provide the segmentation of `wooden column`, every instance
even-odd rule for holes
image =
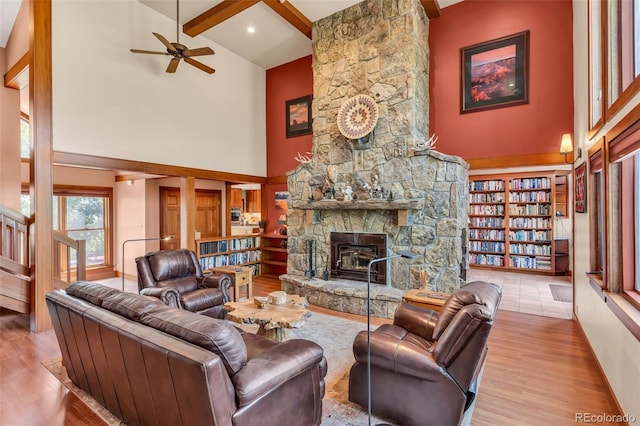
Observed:
[[[31,230],[33,251],[32,256],[30,325],[31,331],[38,332],[50,329],[52,325],[46,306],[45,295],[53,289],[53,254],[52,198],[53,194],[52,173],[52,85],[51,0],[29,0],[29,16],[30,26],[29,42],[30,56],[29,65],[30,133],[31,137],[30,146],[31,155],[30,168],[30,183],[31,215],[35,219]]]
[[[194,177],[184,177],[181,181],[181,204],[182,208],[181,215],[184,219],[184,229],[186,233],[186,240],[183,244],[183,247],[194,251],[196,250],[195,238],[196,224],[196,212],[195,179]]]

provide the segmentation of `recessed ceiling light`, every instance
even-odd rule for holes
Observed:
[[[251,34],[255,33],[255,28],[253,26],[250,26],[247,28],[247,32]]]

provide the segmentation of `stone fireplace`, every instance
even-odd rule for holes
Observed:
[[[383,233],[381,234],[363,233],[343,232],[330,232],[331,255],[329,263],[330,267],[330,276],[337,279],[351,279],[356,281],[367,282],[368,278],[368,265],[371,260],[378,258],[385,257],[387,252],[387,235]],[[386,262],[377,262],[371,267],[370,278],[372,283],[387,284]]]
[[[426,286],[431,289],[448,292],[459,288],[467,273],[468,165],[460,158],[423,148],[428,138],[428,21],[419,0],[367,0],[313,24],[313,42],[314,96],[312,108],[314,138],[310,162],[304,162],[288,174],[289,203],[288,218],[288,257],[287,274],[281,276],[282,288],[288,292],[306,296],[312,304],[351,313],[366,314],[367,285],[346,276],[335,266],[338,261],[361,275],[370,259],[388,256],[401,250],[414,252],[418,258],[410,260],[397,258],[378,264],[384,271],[376,269],[376,282],[371,289],[373,315],[391,318],[405,290]],[[364,93],[375,99],[380,117],[374,130],[366,142],[347,139],[338,130],[336,118],[340,107],[349,97]],[[359,239],[344,243],[344,252],[335,256],[332,238],[335,232],[349,235],[372,234],[384,237],[384,248],[363,249]],[[313,241],[316,271],[309,273],[308,241]]]

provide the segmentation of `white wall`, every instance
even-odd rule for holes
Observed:
[[[88,1],[54,0],[52,12],[53,74],[53,150],[237,173],[266,176],[265,85],[265,70],[247,61],[202,37],[191,38],[181,33],[180,42],[192,48],[211,46],[217,54],[198,59],[217,70],[215,74],[209,75],[181,61],[176,74],[165,73],[170,56],[133,54],[129,48],[163,51],[163,45],[150,33],[157,32],[174,42],[176,30],[175,22],[135,0],[98,0]]]
[[[139,182],[135,185],[129,185],[125,182],[116,182],[115,187],[115,234],[116,252],[117,258],[113,260],[117,270],[123,271],[123,260],[122,245],[125,240],[156,237],[158,233],[152,231],[154,225],[147,223],[146,195],[146,190],[144,182]],[[124,272],[127,278],[134,279],[137,275],[137,270],[135,264],[135,258],[143,255],[148,251],[159,249],[159,241],[132,241],[125,244],[124,251]]]
[[[587,210],[587,214],[574,214],[574,254],[575,258],[574,273],[575,298],[574,307],[576,315],[607,377],[609,383],[624,413],[640,418],[640,343],[615,316],[590,286],[585,274],[589,269],[589,249],[591,238]],[[574,132],[576,146],[581,146],[583,151],[582,157],[577,163],[587,160],[586,150],[632,108],[640,103],[640,96],[636,96],[629,104],[592,139],[588,140],[588,55],[587,2],[583,0],[574,0],[574,105],[575,127]]]

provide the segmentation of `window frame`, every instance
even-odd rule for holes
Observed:
[[[605,49],[602,57],[607,59],[606,63],[617,63],[617,68],[615,76],[609,66],[603,64],[603,70],[606,76],[606,85],[605,98],[606,96],[605,122],[621,110],[640,90],[640,73],[633,78],[627,87],[623,87],[624,83],[623,75],[624,71],[623,67],[627,64],[625,55],[625,40],[623,36],[625,32],[622,27],[623,22],[622,15],[622,0],[610,0],[602,2],[605,14],[602,21],[604,28],[603,35],[606,35],[606,43],[601,44]],[[628,49],[633,54],[637,49],[636,45],[640,44],[640,39],[636,40],[638,29],[632,29],[629,33],[631,37],[631,41],[627,40],[627,44],[631,44],[632,48]],[[617,4],[616,26],[611,24],[610,7],[611,2]],[[633,72],[635,73],[635,65],[640,59],[640,51],[638,55],[630,58],[628,63],[634,68]],[[612,91],[608,89],[614,81],[617,83],[617,95],[616,99],[612,99]],[[640,8],[640,0],[631,0],[633,8]],[[610,47],[613,41],[614,40],[617,47],[617,52],[611,52]],[[635,25],[632,21],[630,25]],[[615,58],[612,57],[616,54]]]
[[[628,232],[629,226],[634,227],[637,219],[634,214],[635,206],[640,202],[635,196],[638,190],[635,183],[640,171],[634,168],[633,160],[640,155],[640,116],[636,121],[621,132],[611,136],[607,145],[609,167],[612,178],[612,190],[611,197],[612,211],[617,212],[612,217],[612,231],[609,237],[612,252],[611,277],[611,291],[620,294],[636,308],[640,310],[640,293],[636,288],[636,282],[639,278],[640,272],[636,266],[637,251],[639,242],[635,241],[635,235],[639,230],[634,228],[634,232]],[[633,260],[631,265],[625,262],[625,258]],[[632,256],[623,256],[630,251],[634,251]],[[633,195],[632,201],[627,200],[629,193]],[[627,210],[631,210],[630,216]]]
[[[607,67],[603,58],[607,57],[606,29],[607,27],[606,20],[608,15],[606,11],[607,3],[599,0],[588,0],[588,25],[589,29],[588,46],[588,94],[589,98],[588,118],[589,138],[593,137],[604,125],[606,118],[606,88],[605,81],[608,81],[607,76]],[[594,117],[594,106],[598,105],[599,111],[599,117]],[[597,11],[599,15],[594,17],[594,11]],[[595,30],[592,25],[599,25]],[[595,89],[596,84],[600,89]],[[598,45],[594,46],[597,41]]]
[[[112,224],[113,212],[113,189],[105,187],[89,187],[58,185],[54,185],[53,195],[60,197],[98,197],[105,198],[104,215],[104,222],[103,226],[105,238],[104,246],[104,264],[87,266],[87,269],[113,268],[113,228]],[[66,210],[65,212],[66,201],[59,203],[59,224],[60,228],[57,231],[67,235],[69,231],[66,225]]]
[[[95,271],[106,270],[113,271],[113,249],[114,245],[113,226],[113,188],[107,187],[91,187],[67,185],[54,185],[53,192],[54,197],[80,196],[93,197],[101,197],[105,198],[105,214],[103,227],[105,236],[104,259],[104,264],[87,266],[87,271]],[[63,203],[58,203],[58,224],[63,223],[66,219],[63,209]],[[61,229],[56,229],[59,225],[55,223],[53,224],[55,232],[60,232],[67,236],[66,227],[63,225]],[[28,194],[28,187],[23,186],[22,194]],[[55,209],[55,202],[53,206]]]
[[[605,164],[605,144],[604,138],[602,138],[589,148],[587,158],[589,175],[588,192],[588,207],[590,234],[592,238],[590,238],[590,277],[596,279],[599,286],[604,290],[608,290],[607,269],[607,233],[607,186],[607,176]],[[593,238],[596,234],[600,238]]]

